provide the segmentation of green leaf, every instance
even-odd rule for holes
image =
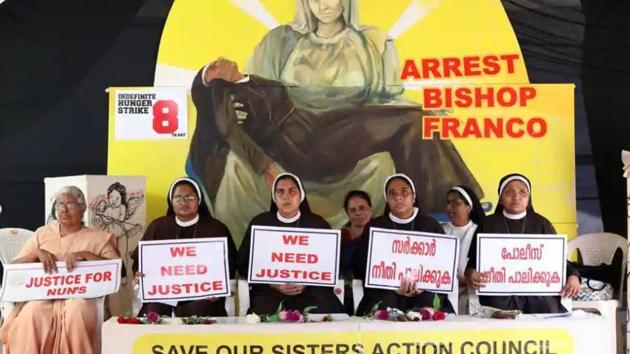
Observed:
[[[280,303],[275,313],[277,314],[278,313],[282,311],[283,309],[283,301],[281,302]]]
[[[303,311],[303,315],[307,315],[308,314],[313,310],[317,308],[317,306],[308,306],[306,307],[305,307]]]
[[[381,303],[381,301],[379,301],[371,308],[369,312],[366,313],[364,317],[366,318],[370,318],[374,316],[375,313],[378,309]]]
[[[440,310],[442,306],[440,296],[439,298],[438,294],[435,294],[433,300],[433,309],[436,310]]]
[[[267,322],[280,322],[280,319],[278,315],[277,314],[273,314],[273,315],[267,317]]]

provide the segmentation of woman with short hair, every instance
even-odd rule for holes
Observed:
[[[95,337],[100,330],[97,318],[97,301],[93,299],[60,299],[31,301],[17,304],[0,329],[0,334],[4,347],[4,354],[36,353],[49,354],[88,354],[100,352],[100,343],[95,343]],[[56,261],[66,262],[68,271],[73,271],[77,261],[90,261],[120,258],[116,245],[116,239],[113,234],[84,227],[82,220],[86,209],[86,200],[81,190],[75,186],[67,186],[57,192],[55,198],[56,221],[41,227],[28,239],[12,263],[40,263],[47,274],[57,273]]]

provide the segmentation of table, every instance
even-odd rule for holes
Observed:
[[[543,319],[529,315],[515,320],[478,319],[467,316],[451,317],[444,321],[410,322],[390,322],[352,318],[347,321],[319,323],[269,323],[247,324],[244,318],[235,317],[220,319],[216,325],[177,325],[173,324],[145,325],[118,324],[115,317],[103,324],[103,354],[138,353],[165,354],[395,354],[455,353],[460,354],[573,354],[614,354],[608,344],[607,323],[602,317],[591,314],[584,314],[579,317]]]

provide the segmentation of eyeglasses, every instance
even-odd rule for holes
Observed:
[[[190,202],[197,201],[197,196],[193,195],[179,196],[181,195],[176,195],[172,197],[172,202],[178,204],[182,204]]]
[[[352,207],[348,208],[348,213],[351,214],[358,212],[362,212],[366,211],[370,209],[370,207],[365,205],[362,205],[358,207]]]
[[[68,203],[60,202],[56,202],[55,205],[55,209],[58,210],[74,211],[80,209],[81,205],[75,202],[66,202]]]
[[[276,189],[274,193],[275,197],[278,198],[282,198],[286,195],[293,197],[298,196],[300,192],[298,188],[290,188],[288,189]]]
[[[403,198],[406,198],[414,194],[409,190],[407,189],[402,189],[400,192],[393,189],[391,189],[387,192],[388,198],[396,198],[400,196]]]

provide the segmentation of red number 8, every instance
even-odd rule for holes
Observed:
[[[160,134],[171,134],[177,131],[178,127],[178,107],[176,102],[172,100],[157,100],[153,106],[153,127],[154,131]]]

